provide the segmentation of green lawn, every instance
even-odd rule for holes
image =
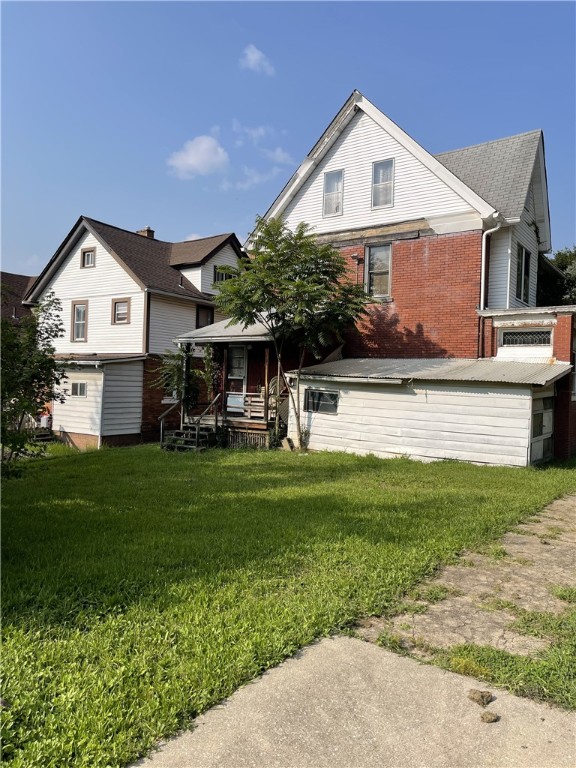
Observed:
[[[139,756],[157,740],[185,726],[188,720],[311,640],[350,625],[362,615],[381,612],[425,576],[462,549],[483,545],[552,499],[576,490],[575,464],[537,470],[478,467],[452,462],[429,464],[343,455],[214,450],[197,455],[165,454],[154,445],[130,449],[118,449],[28,462],[22,476],[3,482],[3,564],[4,696],[11,706],[5,711],[4,759],[20,767],[120,766]]]

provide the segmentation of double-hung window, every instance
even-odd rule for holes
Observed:
[[[112,299],[112,324],[130,324],[130,298]]]
[[[394,160],[391,159],[373,163],[372,184],[372,208],[383,207],[389,207],[393,205],[394,169]]]
[[[369,295],[375,298],[385,298],[390,296],[391,251],[391,244],[384,244],[368,247],[366,257],[366,290]]]
[[[75,342],[83,342],[87,341],[88,301],[74,301],[72,304],[72,327],[71,340]]]
[[[517,263],[516,286],[516,298],[527,304],[529,303],[530,277],[530,269],[531,253],[523,246],[518,243],[517,250]]]
[[[71,387],[71,397],[87,397],[87,382],[72,382]]]
[[[338,170],[324,173],[323,217],[342,215],[343,209],[343,170]]]

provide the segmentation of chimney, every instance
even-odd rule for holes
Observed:
[[[136,232],[136,234],[138,234],[142,236],[150,239],[154,239],[155,233],[149,226],[148,226],[143,229]]]

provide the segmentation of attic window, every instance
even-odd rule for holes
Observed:
[[[394,160],[390,159],[384,161],[373,163],[372,188],[372,208],[383,207],[388,207],[393,205],[394,165]]]
[[[324,174],[324,186],[323,217],[342,215],[343,211],[343,170],[329,172]]]
[[[503,331],[502,336],[502,346],[539,346],[551,344],[551,330],[526,330],[524,331]]]
[[[95,267],[95,249],[83,249],[81,252],[81,268],[88,268]]]

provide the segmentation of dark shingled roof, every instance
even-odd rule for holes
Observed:
[[[437,160],[488,203],[507,218],[520,218],[526,199],[542,132],[537,130],[513,136],[435,155]]]
[[[30,308],[22,304],[22,300],[35,280],[35,277],[5,272],[0,272],[1,288],[1,319],[16,320],[31,313]]]
[[[226,241],[236,237],[229,233],[197,241],[188,241],[176,244],[151,238],[88,218],[83,216],[84,221],[93,231],[124,263],[138,280],[147,288],[176,294],[186,297],[205,300],[210,298],[198,290],[174,266],[199,265],[212,254]]]

